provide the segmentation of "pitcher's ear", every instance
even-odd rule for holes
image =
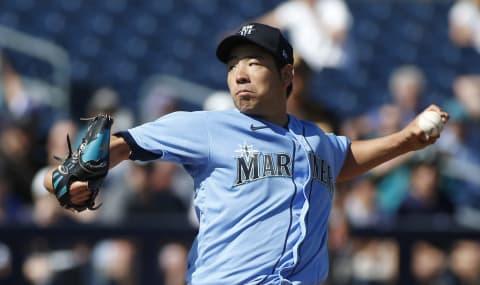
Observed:
[[[285,87],[289,85],[293,82],[294,73],[294,69],[292,64],[287,64],[283,67],[282,68],[281,73],[281,77]]]

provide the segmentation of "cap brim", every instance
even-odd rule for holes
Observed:
[[[223,63],[227,63],[229,59],[230,53],[233,48],[241,44],[248,43],[256,45],[262,47],[264,46],[262,46],[252,40],[240,35],[232,35],[228,37],[227,37],[221,41],[217,48],[216,53],[217,58]]]

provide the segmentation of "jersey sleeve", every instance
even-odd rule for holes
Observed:
[[[206,117],[206,112],[175,112],[158,119],[130,129],[126,132],[120,134],[127,142],[132,150],[131,159],[145,161],[158,159],[189,165],[204,163],[208,160],[209,152],[209,136]]]
[[[326,134],[333,151],[330,153],[333,157],[333,169],[334,177],[337,178],[343,166],[348,152],[350,147],[351,141],[347,137],[343,136],[339,136],[332,134]]]

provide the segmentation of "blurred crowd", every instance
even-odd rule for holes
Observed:
[[[323,90],[311,89],[311,81],[320,80],[323,69],[335,69],[348,73],[355,69],[355,55],[348,32],[355,23],[347,2],[340,0],[289,0],[253,20],[278,26],[286,32],[296,50],[294,88],[288,103],[288,113],[316,122],[325,131],[347,136],[353,140],[387,135],[398,131],[431,103],[437,103],[450,114],[450,119],[437,143],[420,152],[406,154],[378,167],[361,177],[337,186],[330,222],[330,239],[331,267],[328,285],[343,285],[397,284],[401,249],[398,239],[390,238],[354,238],[351,233],[360,228],[443,231],[461,228],[468,231],[480,231],[480,78],[480,74],[461,74],[453,81],[450,94],[440,102],[428,102],[428,81],[422,69],[412,61],[396,67],[388,76],[389,100],[360,114],[342,117],[313,99]],[[139,111],[123,104],[116,90],[108,86],[101,86],[95,89],[84,106],[76,106],[75,112],[66,112],[35,101],[45,90],[34,82],[26,81],[5,53],[1,59],[0,94],[0,225],[32,225],[42,228],[54,226],[91,224],[109,226],[136,225],[151,227],[166,221],[194,229],[198,225],[192,208],[193,184],[187,173],[176,164],[161,162],[125,162],[109,173],[98,199],[103,205],[99,210],[73,213],[60,208],[56,199],[45,190],[42,183],[45,172],[67,153],[66,134],[78,145],[86,126],[72,114],[79,114],[88,118],[100,112],[112,114],[115,120],[113,131],[122,130],[184,108],[178,92],[195,92],[194,86],[187,91],[182,84],[155,84],[138,100]],[[36,237],[25,246],[29,251],[22,263],[23,281],[28,284],[112,284],[125,285],[138,284],[141,241],[123,238],[102,240],[95,243],[71,240],[60,244]],[[453,239],[446,240],[414,240],[409,252],[412,283],[421,285],[480,284],[480,244],[478,240]],[[473,49],[480,58],[480,0],[459,0],[452,4],[448,16],[450,41],[459,49]],[[155,284],[175,285],[184,283],[183,277],[187,262],[188,242],[159,242]],[[234,108],[225,90],[212,90],[203,103],[203,110],[214,110]],[[12,251],[0,238],[0,284],[12,271]]]

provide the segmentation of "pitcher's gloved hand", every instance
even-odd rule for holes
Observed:
[[[68,134],[67,141],[69,153],[65,159],[59,159],[63,162],[53,171],[52,178],[52,183],[54,192],[62,207],[80,212],[86,209],[95,210],[100,206],[95,207],[95,199],[106,175],[107,175],[109,167],[109,155],[110,133],[113,120],[110,115],[100,114],[93,118],[89,119],[89,122],[86,134],[77,150],[73,152]],[[89,193],[84,195],[89,195],[84,199],[81,197],[76,197],[73,201],[70,186],[76,181],[83,181],[87,182]],[[87,201],[77,205],[77,200]]]

